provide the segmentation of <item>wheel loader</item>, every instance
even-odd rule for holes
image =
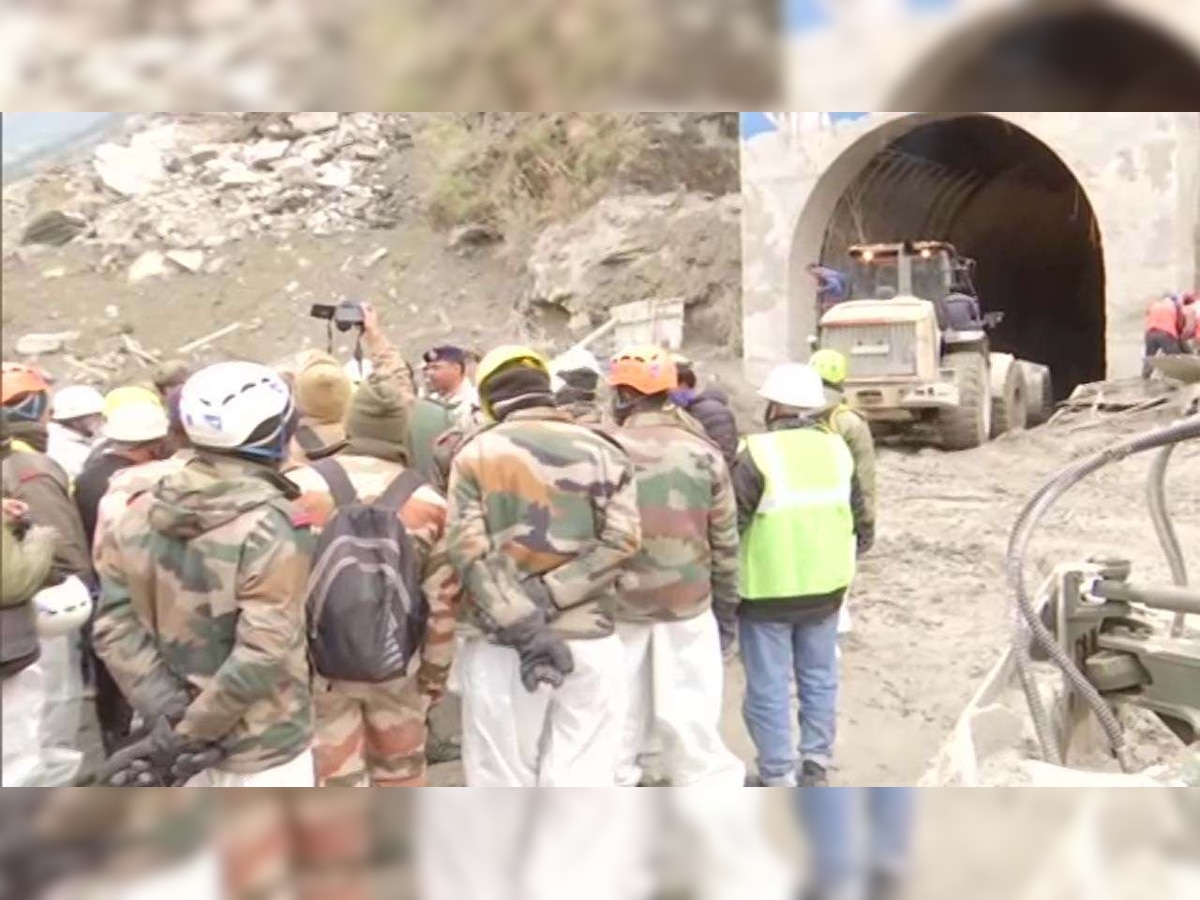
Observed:
[[[878,435],[902,434],[954,450],[972,449],[1003,433],[1042,422],[1049,416],[1053,402],[1049,368],[990,350],[989,331],[1002,320],[1003,313],[981,313],[972,278],[974,261],[959,254],[951,243],[933,240],[855,245],[848,249],[850,297],[822,314],[814,346],[838,349],[848,360],[845,401],[860,412]]]

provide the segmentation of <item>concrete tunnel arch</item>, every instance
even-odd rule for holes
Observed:
[[[847,147],[821,175],[798,219],[789,256],[789,296],[793,358],[806,357],[808,336],[816,330],[817,306],[815,284],[803,269],[812,261],[844,266],[846,246],[858,242],[929,238],[946,239],[978,262],[976,281],[985,310],[1005,311],[1005,321],[993,334],[993,348],[1051,366],[1056,396],[1066,396],[1077,384],[1106,377],[1105,256],[1097,220],[1084,187],[1056,152],[1023,128],[999,116],[982,114],[918,113],[889,119]]]

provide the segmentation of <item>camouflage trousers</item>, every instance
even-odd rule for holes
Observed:
[[[427,735],[426,721],[430,699],[420,691],[414,676],[377,684],[329,681],[314,676],[313,694],[316,717],[316,748],[319,783],[323,786],[356,786],[365,783],[388,787],[416,787],[424,785],[426,776],[425,746]]]

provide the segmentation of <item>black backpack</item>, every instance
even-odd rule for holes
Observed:
[[[423,482],[414,470],[403,471],[374,503],[362,504],[344,468],[334,459],[322,459],[311,465],[329,484],[336,509],[319,536],[308,583],[306,607],[309,657],[316,672],[331,680],[377,683],[403,676],[424,639],[428,621],[428,605],[424,595],[418,559],[407,531],[397,513]]]

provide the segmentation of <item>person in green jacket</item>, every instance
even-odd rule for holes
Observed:
[[[844,387],[848,372],[848,364],[845,356],[836,350],[824,348],[817,351],[810,357],[809,364],[821,377],[830,404],[821,417],[823,425],[845,441],[854,460],[855,470],[863,496],[864,516],[873,530],[876,519],[876,460],[875,447],[869,425],[862,416],[844,401]],[[848,633],[853,629],[848,603],[844,603],[839,614],[839,633]]]
[[[766,432],[748,436],[732,470],[741,538],[739,630],[747,683],[742,713],[757,750],[759,778],[767,786],[825,786],[836,732],[838,611],[855,573],[857,554],[866,551],[874,539],[847,444],[820,423],[827,402],[821,379],[810,366],[786,363],[771,372],[759,394],[767,401]],[[794,676],[800,701],[800,734],[799,755],[791,733],[791,681]]]

